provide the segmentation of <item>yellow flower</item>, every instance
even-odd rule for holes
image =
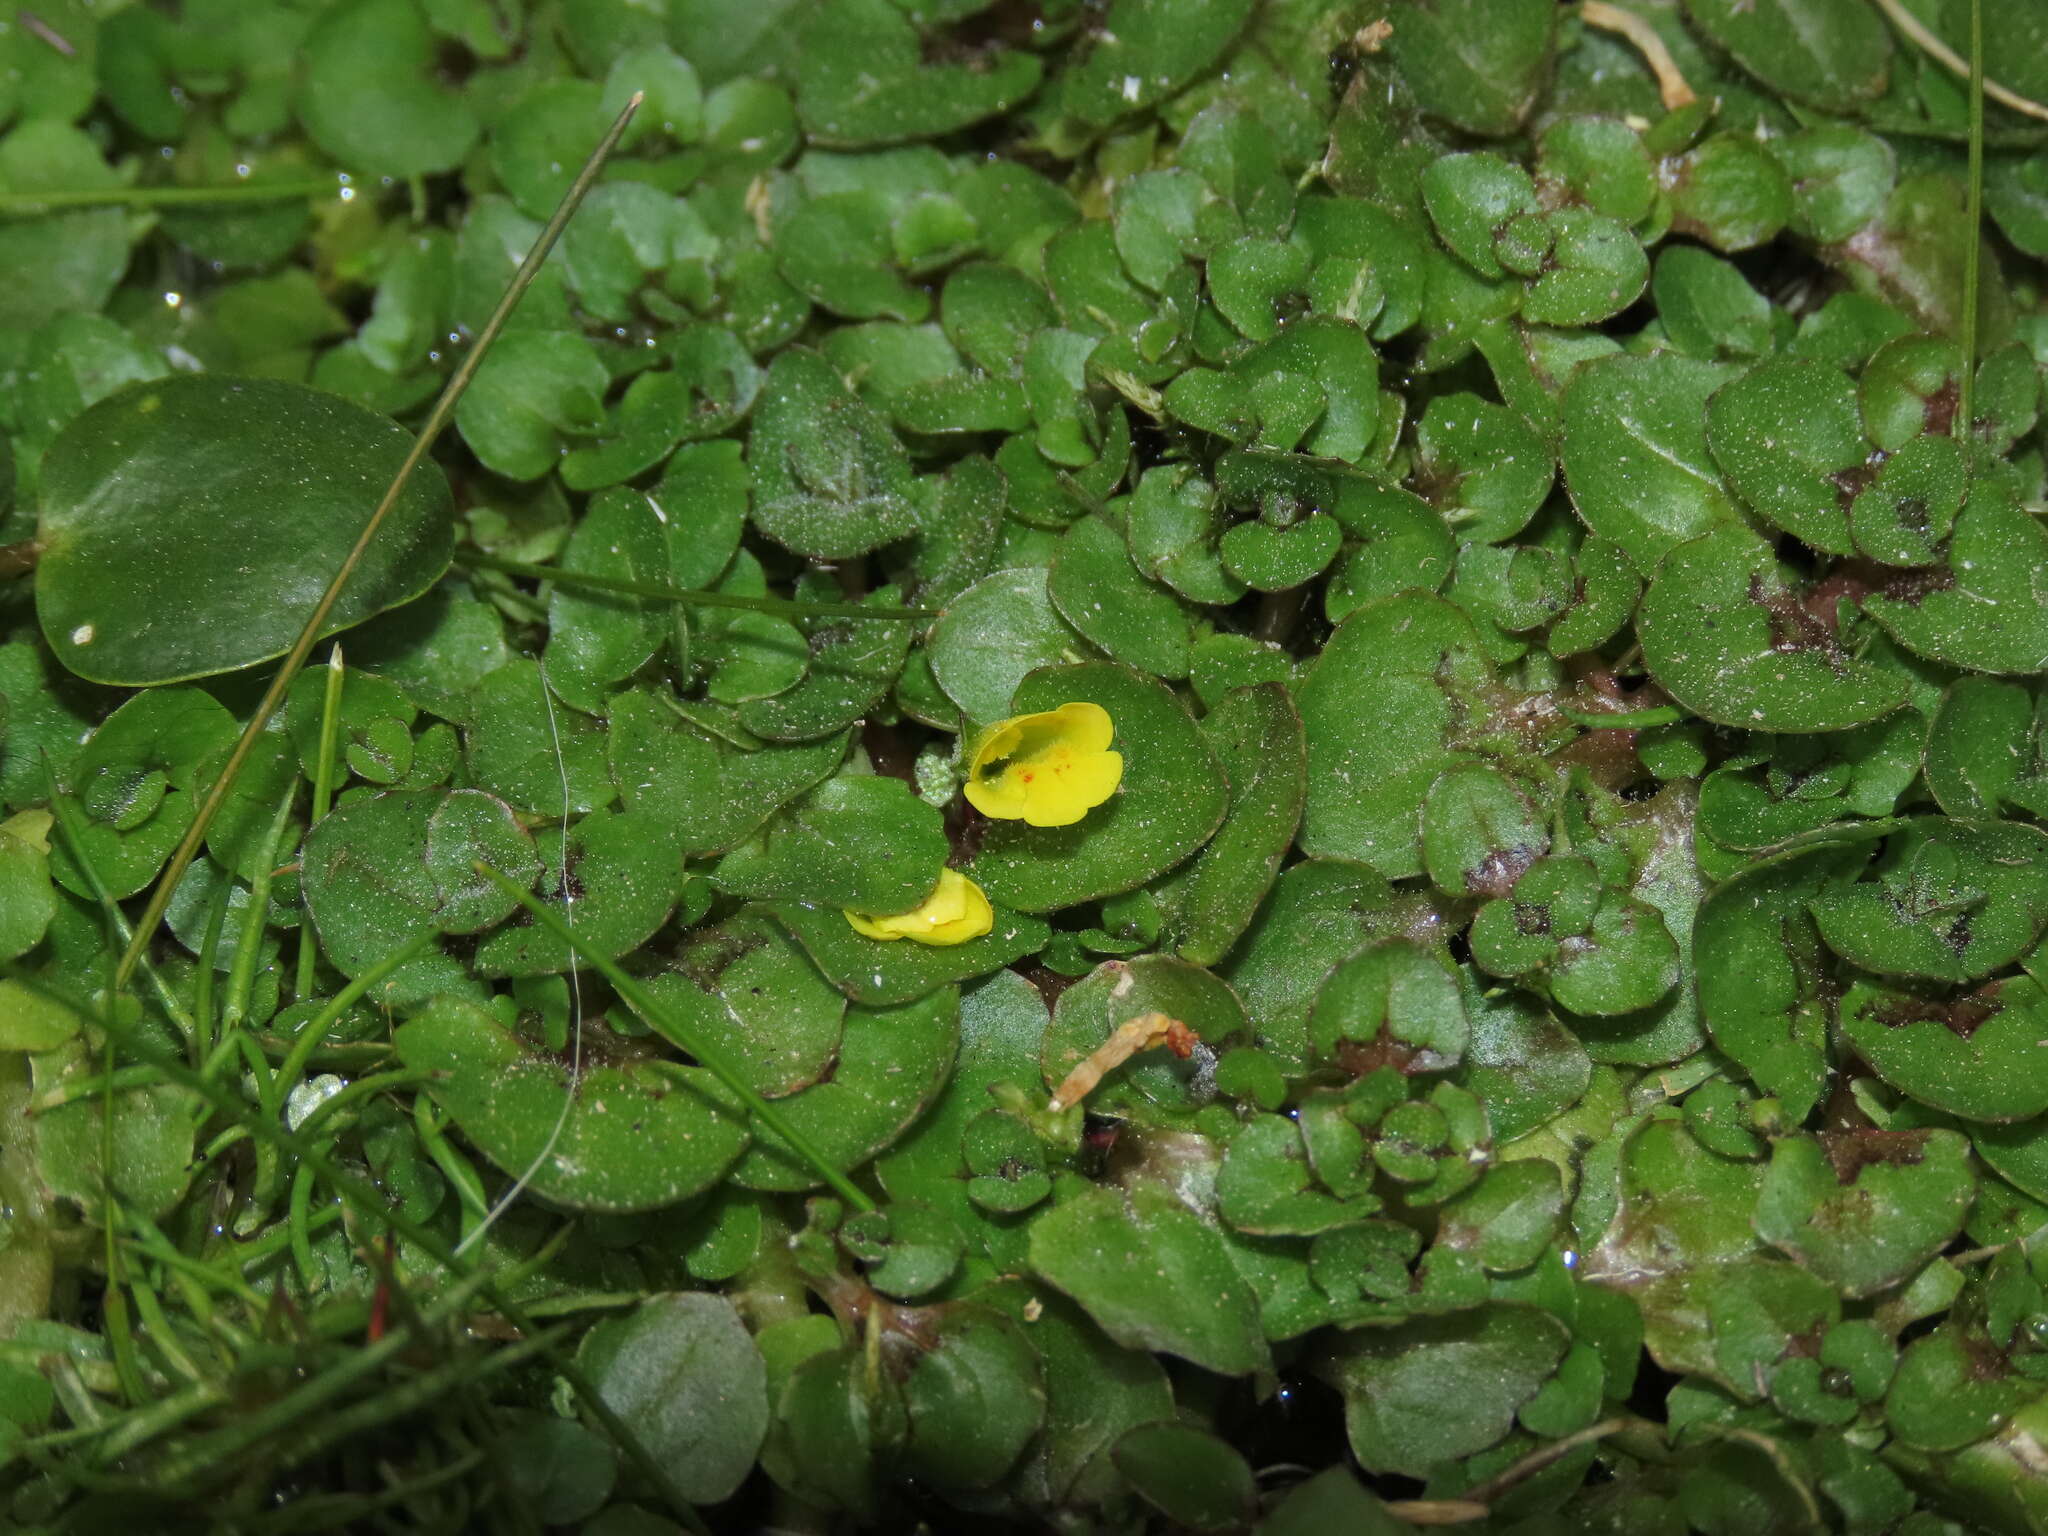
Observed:
[[[1123,756],[1109,748],[1115,732],[1109,713],[1094,702],[1070,702],[1053,711],[1016,716],[990,727],[974,745],[964,794],[971,805],[985,816],[1001,819],[1020,819],[1037,828],[1072,825],[1111,796],[1122,780]]]
[[[919,906],[900,914],[875,916],[842,909],[849,923],[856,931],[876,940],[893,941],[904,937],[929,946],[949,946],[961,944],[989,933],[993,927],[993,910],[981,887],[951,868],[943,870],[933,891]]]

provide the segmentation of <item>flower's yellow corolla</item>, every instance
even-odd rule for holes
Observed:
[[[893,915],[873,916],[842,909],[848,921],[858,932],[877,940],[891,941],[904,938],[930,946],[952,946],[989,934],[993,927],[993,912],[983,889],[956,870],[944,869],[932,894],[919,906],[907,912]]]
[[[964,794],[971,805],[986,817],[1021,820],[1037,828],[1072,825],[1115,793],[1123,773],[1122,755],[1110,749],[1115,727],[1107,711],[1092,702],[1069,702],[1055,710],[1010,718],[987,729],[973,750]]]

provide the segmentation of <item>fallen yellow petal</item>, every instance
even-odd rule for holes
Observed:
[[[905,938],[930,946],[956,946],[989,933],[993,927],[993,910],[984,892],[977,884],[954,869],[944,869],[931,895],[917,907],[900,914],[873,915],[842,909],[851,927],[866,936],[883,942]]]

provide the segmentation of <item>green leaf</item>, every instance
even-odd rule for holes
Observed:
[[[1674,545],[1738,521],[1737,511],[1710,458],[1704,423],[1708,398],[1733,375],[1725,367],[1664,352],[1650,357],[1617,357],[1590,362],[1575,373],[1564,391],[1562,465],[1574,506],[1593,532],[1618,544],[1640,568],[1649,569]]]
[[[1773,350],[1772,306],[1733,265],[1693,246],[1674,245],[1659,253],[1653,287],[1660,319],[1674,342],[1686,353],[1704,358],[1761,356]]]
[[[950,850],[937,809],[918,799],[902,780],[871,775],[847,775],[832,779],[775,815],[752,841],[729,852],[717,868],[717,882],[729,893],[765,899],[789,898],[879,915],[907,911],[930,895]]]
[[[144,686],[238,669],[285,653],[406,454],[410,438],[397,425],[338,398],[285,382],[184,375],[139,385],[99,403],[65,429],[44,459],[36,597],[43,632],[66,667],[95,681]],[[334,606],[323,635],[335,633],[426,592],[448,567],[452,511],[448,486],[437,467],[419,467]],[[278,506],[293,507],[293,537],[274,538]]]
[[[53,314],[97,311],[105,305],[128,265],[130,240],[127,218],[116,206],[53,212],[26,218],[10,217],[0,224],[0,261],[14,278],[0,298],[0,329],[27,331],[39,326]],[[119,180],[92,139],[63,120],[31,119],[12,129],[0,142],[0,192],[14,195],[113,188]],[[29,38],[28,28],[16,27],[15,36]]]
[[[1215,837],[1171,879],[1167,889],[1176,953],[1199,966],[1219,963],[1253,920],[1297,832],[1306,796],[1306,751],[1301,718],[1286,690],[1276,682],[1230,691],[1201,722],[1202,731],[1220,759],[1230,785],[1230,807]]]
[[[1566,1350],[1567,1332],[1555,1318],[1534,1308],[1497,1304],[1473,1312],[1340,1336],[1322,1369],[1345,1396],[1347,1429],[1354,1454],[1369,1471],[1425,1477],[1457,1459],[1488,1449],[1506,1438],[1518,1410],[1550,1376]]]
[[[1237,1274],[1220,1235],[1168,1193],[1143,1185],[1129,1192],[1083,1188],[1072,1193],[1031,1225],[1030,1260],[1033,1271],[1072,1297],[1112,1339],[1133,1348],[1172,1354],[1223,1375],[1246,1375],[1264,1366],[1269,1358],[1252,1293]]]
[[[474,783],[526,813],[558,818],[597,809],[612,802],[615,793],[606,769],[602,726],[579,712],[557,707],[538,664],[516,659],[487,674],[474,691],[470,710],[474,722],[465,731],[465,760]]]
[[[936,1327],[919,1352],[903,1384],[907,1437],[903,1452],[906,1473],[937,1488],[957,1490],[985,1489],[998,1482],[1017,1460],[1044,1420],[1045,1402],[1041,1362],[1022,1325],[1001,1314],[970,1307],[937,1309]]]
[[[1757,1232],[1848,1297],[1867,1296],[1909,1278],[1959,1232],[1976,1189],[1966,1139],[1952,1131],[1885,1131],[1866,1129],[1784,1137],[1774,1144],[1770,1166],[1757,1202]]]
[[[1033,670],[1079,660],[1087,644],[1063,617],[1051,599],[1047,570],[1036,567],[995,571],[953,599],[932,628],[926,651],[939,686],[969,721],[991,723],[1006,716],[1018,687]]]
[[[1190,624],[1186,609],[1172,592],[1145,578],[1135,566],[1125,537],[1104,519],[1090,516],[1076,521],[1064,534],[1046,582],[1046,592],[1062,617],[1103,653],[1138,670],[1173,679],[1187,676]]]
[[[808,1088],[829,1076],[845,1027],[846,1005],[785,933],[757,914],[744,913],[717,925],[695,929],[678,953],[674,971],[648,979],[648,991],[664,1011],[686,1025],[689,1038],[719,1039],[741,1075],[763,1098],[780,1099]]]
[[[1124,766],[1122,783],[1112,798],[1069,827],[1035,828],[1018,821],[991,825],[968,872],[994,901],[1027,912],[1047,912],[1139,888],[1204,845],[1222,823],[1229,801],[1223,770],[1183,705],[1161,683],[1107,662],[1034,670],[1018,687],[1007,713],[1050,711],[1070,702],[1095,702],[1110,714]]]
[[[1864,598],[1864,610],[1911,652],[1951,666],[1995,673],[2035,673],[2048,655],[2048,613],[2033,595],[2048,576],[2048,532],[1998,485],[1979,481],[1955,521],[1944,564],[1928,572],[1905,572]]]
[[[1298,692],[1307,741],[1308,788],[1300,841],[1305,853],[1360,859],[1393,879],[1416,874],[1422,869],[1417,809],[1430,782],[1466,757],[1450,744],[1453,722],[1469,709],[1481,712],[1480,691],[1491,679],[1470,622],[1459,610],[1433,597],[1412,593],[1383,599],[1353,612],[1332,636]]]
[[[1786,172],[1751,135],[1725,132],[1711,136],[1687,153],[1668,162],[1662,178],[1671,198],[1673,231],[1691,236],[1726,254],[1750,249],[1771,240],[1790,220],[1793,210],[1791,181]]]
[[[407,1067],[434,1074],[428,1090],[474,1145],[510,1176],[532,1173],[529,1185],[537,1194],[571,1208],[604,1211],[648,1210],[674,1204],[714,1186],[740,1155],[748,1137],[740,1112],[728,1105],[709,1072],[652,1057],[609,1064],[601,1052],[610,1032],[587,1020],[585,1049],[594,1059],[574,1084],[558,1057],[532,1048],[480,1006],[453,998],[440,998],[401,1025],[393,1039]]]
[[[941,136],[1007,109],[1030,94],[1040,79],[1041,65],[1034,53],[998,48],[969,62],[934,63],[910,18],[885,0],[832,0],[816,8],[804,31],[797,78],[797,108],[806,132],[814,142],[855,147]]]
[[[1844,113],[1884,93],[1892,52],[1891,36],[1875,12],[1854,0],[1758,0],[1750,5],[1734,0],[1688,0],[1687,14],[1712,43],[1729,52],[1744,67],[1774,91],[1827,112]]]
[[[1887,715],[1904,700],[1902,675],[1848,653],[1830,625],[1810,612],[1768,545],[1743,528],[1730,527],[1677,546],[1665,557],[1642,603],[1637,626],[1646,665],[1665,691],[1694,713],[1719,724],[1788,732],[1840,731]]]
[[[1538,436],[1512,411],[1462,392],[1433,398],[1416,428],[1417,488],[1462,538],[1491,543],[1511,538],[1525,527],[1549,494],[1555,473],[1551,454]]]
[[[1114,1462],[1141,1495],[1178,1525],[1197,1531],[1230,1531],[1244,1528],[1257,1506],[1257,1486],[1251,1467],[1234,1447],[1216,1436],[1175,1420],[1137,1426],[1120,1436],[1111,1451]]]
[[[1700,906],[1693,932],[1693,957],[1702,1016],[1718,1048],[1739,1063],[1763,1091],[1782,1100],[1789,1115],[1802,1119],[1822,1097],[1829,1072],[1822,1050],[1833,1015],[1836,991],[1807,903],[1831,877],[1853,871],[1868,849],[1856,843],[1823,843],[1753,864],[1714,890]]]
[[[555,79],[537,84],[520,98],[515,106],[493,125],[488,148],[489,165],[522,212],[533,218],[546,218],[569,189],[584,154],[602,137],[611,114],[606,112],[601,88],[594,82],[574,79]]]
[[[2013,962],[2032,947],[2048,921],[2048,833],[2027,824],[1959,822],[1929,816],[1902,822],[1858,880],[1832,882],[1808,902],[1824,942],[1852,965],[1884,975],[1915,977],[1954,984],[1970,982]]]
[[[912,1002],[944,986],[987,975],[1043,948],[1051,930],[1040,919],[998,908],[994,913],[995,926],[989,934],[962,944],[937,946],[875,940],[855,931],[838,907],[787,901],[768,904],[767,910],[796,937],[821,972],[850,999],[867,1006],[880,1007]]]
[[[1059,108],[1098,128],[1153,108],[1215,64],[1253,13],[1252,0],[1113,0],[1084,55],[1054,84]]]
[[[737,711],[741,727],[771,741],[810,742],[838,734],[868,712],[883,698],[902,670],[911,636],[909,623],[885,616],[901,597],[895,586],[876,588],[863,602],[878,609],[877,619],[830,617],[804,620],[801,624],[810,653],[810,668],[800,682],[775,696],[744,701]]]
[[[646,1295],[630,1313],[604,1318],[585,1335],[578,1349],[578,1362],[607,1406],[633,1429],[679,1493],[696,1504],[717,1504],[733,1494],[752,1468],[768,1428],[770,1409],[762,1355],[729,1300],[699,1292]]]
[[[1559,1231],[1564,1217],[1564,1194],[1556,1165],[1539,1158],[1504,1163],[1488,1171],[1477,1185],[1444,1206],[1436,1239],[1439,1246],[1473,1253],[1490,1273],[1509,1273],[1527,1268],[1541,1257]]]
[[[1470,1027],[1454,974],[1435,953],[1410,939],[1390,938],[1373,942],[1330,973],[1317,994],[1310,1022],[1310,1038],[1318,1056],[1325,1060],[1366,1062],[1377,1049],[1389,1051],[1415,1071],[1444,1071],[1456,1066],[1469,1039]]]
[[[461,96],[445,88],[433,75],[434,42],[414,0],[369,0],[328,10],[304,39],[305,87],[297,105],[308,132],[324,151],[365,177],[405,178],[451,170],[463,160],[479,132],[476,117]],[[572,150],[572,164],[595,143],[595,134]]]
[[[937,1095],[952,1067],[959,1037],[959,997],[950,986],[909,1004],[889,1009],[850,1007],[832,1076],[778,1102],[781,1115],[837,1166],[850,1173],[896,1141]],[[820,1181],[810,1165],[783,1148],[773,1132],[757,1126],[755,1145],[732,1174],[740,1188],[790,1191],[814,1188]]]
[[[1849,553],[1848,507],[1871,451],[1857,411],[1854,385],[1841,370],[1812,360],[1773,360],[1717,389],[1707,408],[1707,432],[1715,460],[1739,495],[1762,516],[1819,551]]]
[[[663,835],[662,825],[628,814],[599,810],[565,830],[550,830],[537,840],[544,872],[541,893],[550,905],[562,911],[587,946],[615,958],[633,951],[662,926],[681,898],[684,875],[680,850]],[[481,974],[503,976],[552,974],[570,969],[576,963],[568,944],[526,921],[519,919],[490,935],[476,951],[475,966]],[[560,873],[566,863],[569,884],[565,890]]]
[[[592,436],[602,425],[602,400],[611,380],[602,360],[581,335],[566,331],[515,330],[507,334],[479,368],[474,383],[458,403],[455,419],[465,441],[489,469],[516,480],[534,480],[558,465],[571,437]]]
[[[1285,1116],[1257,1115],[1242,1126],[1232,1140],[1217,1174],[1216,1193],[1219,1213],[1235,1230],[1260,1236],[1310,1235],[1358,1223],[1380,1207],[1378,1200],[1366,1194],[1344,1201],[1316,1184],[1299,1125]]]
[[[918,520],[911,494],[912,474],[896,436],[874,412],[849,394],[835,369],[817,354],[793,348],[779,354],[764,383],[749,448],[755,501],[752,517],[761,532],[799,554],[819,559],[845,559],[872,550],[914,531]]]
[[[1395,61],[1423,109],[1459,128],[1482,136],[1501,137],[1513,132],[1533,105],[1550,57],[1557,12],[1539,0],[1456,0],[1445,5],[1401,7],[1389,46]]]
[[[720,853],[744,841],[783,806],[828,777],[845,756],[847,741],[841,734],[812,743],[757,746],[748,751],[697,727],[652,693],[637,691],[616,696],[610,706],[609,767],[626,809],[638,817],[663,823],[686,852],[695,855]]]

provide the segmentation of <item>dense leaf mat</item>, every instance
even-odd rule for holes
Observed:
[[[1981,241],[1972,228],[1965,0],[503,0],[43,0],[0,20],[0,962],[0,1525],[23,1531],[978,1531],[1941,1536],[2048,1524],[2048,550],[2039,395],[2048,351],[2048,127],[2025,104],[2048,96],[2048,0],[1986,2]],[[292,641],[584,158],[635,90],[645,103],[357,568],[117,994],[114,961]]]

